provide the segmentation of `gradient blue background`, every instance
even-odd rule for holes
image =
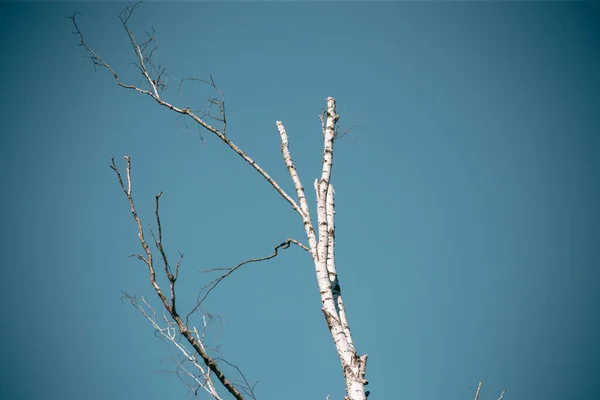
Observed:
[[[291,138],[291,151],[305,185],[310,187],[320,168],[322,139],[318,117],[326,96],[337,97],[342,126],[361,126],[336,144],[333,182],[337,193],[337,256],[341,281],[358,350],[369,354],[368,373],[373,399],[472,399],[479,380],[485,381],[481,399],[496,399],[505,387],[507,400],[595,399],[600,391],[600,314],[598,310],[600,227],[600,32],[600,6],[589,3],[333,3],[157,4],[140,7],[131,24],[137,30],[156,28],[160,47],[157,60],[168,67],[172,86],[165,98],[185,107],[208,95],[190,86],[181,100],[175,89],[179,78],[212,75],[227,97],[230,136],[291,192],[292,187],[282,160],[275,120],[283,120]],[[287,236],[305,240],[301,223],[285,202],[238,157],[209,135],[203,145],[196,129],[141,95],[118,88],[104,69],[95,73],[65,17],[79,10],[86,39],[130,83],[138,83],[127,41],[117,18],[122,4],[2,4],[0,8],[2,92],[1,225],[2,366],[1,399],[143,399],[186,398],[187,390],[171,372],[173,352],[154,336],[148,322],[120,300],[121,290],[154,298],[143,263],[126,257],[139,251],[135,227],[109,164],[110,157],[132,156],[135,200],[144,223],[152,223],[153,195],[163,190],[162,214],[169,253],[184,252],[180,299],[188,306],[207,279],[199,269],[231,266],[245,259],[266,255]],[[342,372],[324,322],[310,257],[292,248],[273,261],[246,266],[222,285],[207,302],[207,310],[224,318],[213,330],[221,355],[242,368],[250,380],[262,380],[256,391],[260,399],[342,399]]]

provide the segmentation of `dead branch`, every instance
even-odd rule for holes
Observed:
[[[296,203],[279,185],[276,181],[249,156],[229,139],[225,134],[226,122],[224,100],[209,102],[216,105],[223,113],[222,118],[223,128],[220,130],[210,125],[201,117],[195,114],[189,106],[178,107],[162,99],[160,95],[156,81],[159,77],[152,75],[148,68],[149,63],[148,59],[153,53],[145,54],[128,24],[128,23],[138,3],[130,8],[126,7],[120,15],[121,22],[130,40],[135,56],[137,60],[135,64],[143,78],[148,85],[150,89],[143,89],[137,86],[123,83],[118,76],[114,69],[85,42],[83,34],[77,23],[77,16],[82,14],[78,12],[67,18],[71,19],[75,28],[74,34],[79,37],[79,45],[84,48],[89,55],[94,65],[108,69],[118,86],[145,94],[153,99],[162,106],[184,116],[188,116],[200,126],[212,133],[249,164],[291,205],[293,209],[301,215],[301,211]],[[216,86],[211,78],[212,85]]]
[[[353,131],[354,131],[355,128],[362,128],[358,125],[355,124],[346,129],[342,129],[338,126],[337,128],[336,126],[335,135],[334,133],[335,140],[341,139],[349,133]]]
[[[241,377],[242,377],[243,383],[244,384],[237,384],[241,391],[242,390],[251,398],[255,400],[256,400],[256,395],[255,397],[254,389],[259,382],[261,381],[257,381],[252,385],[249,383],[245,376],[240,369],[240,368],[233,364],[222,358],[218,359],[223,362],[236,369]]]
[[[278,129],[281,139],[281,150],[284,161],[296,190],[296,192],[300,205],[300,215],[307,235],[310,251],[314,261],[317,259],[318,255],[316,251],[317,245],[317,240],[311,217],[310,211],[301,180],[294,164],[292,160],[289,148],[289,138],[286,130],[281,121],[276,121],[276,125]]]
[[[227,123],[225,109],[225,95],[216,85],[211,74],[210,77],[210,81],[197,78],[185,78],[180,81],[179,88],[179,92],[182,99],[183,95],[182,89],[185,82],[189,81],[201,83],[211,86],[215,92],[220,96],[218,97],[208,98],[204,101],[208,104],[208,108],[206,111],[203,106],[200,110],[192,110],[190,111],[203,113],[198,118],[203,118],[208,117],[222,124],[221,132],[226,136],[226,127]],[[218,114],[213,114],[213,107],[217,107]]]
[[[166,310],[176,325],[179,332],[193,348],[202,359],[205,365],[215,374],[217,378],[230,394],[238,400],[244,400],[245,398],[232,382],[227,379],[215,360],[208,355],[200,339],[194,336],[194,334],[183,321],[175,308],[175,276],[169,273],[168,262],[164,262],[165,270],[168,275],[171,294],[171,301],[168,300],[159,284],[157,282],[154,262],[152,253],[146,241],[142,224],[135,207],[132,195],[131,170],[131,163],[129,157],[125,157],[126,162],[127,188],[125,185],[120,172],[113,157],[111,168],[116,174],[120,185],[128,200],[132,214],[138,229],[138,236],[141,245],[147,257],[141,257],[145,262],[149,270],[151,283]],[[156,209],[158,230],[161,231],[160,223],[160,219],[158,215],[158,203],[161,194],[156,196]],[[167,259],[163,252],[160,256]],[[158,242],[162,247],[160,240],[160,234]]]
[[[176,270],[175,274],[173,274],[169,265],[163,245],[162,234],[162,228],[159,211],[159,199],[163,192],[159,192],[155,197],[155,216],[157,224],[158,234],[158,239],[154,234],[150,228],[150,231],[154,240],[156,248],[157,248],[161,256],[162,261],[164,270],[169,282],[171,299],[171,306],[174,311],[176,310],[175,301],[175,284],[178,276],[180,264],[183,258],[183,254],[179,253],[180,254],[180,258],[176,266]]]
[[[218,271],[227,271],[225,273],[204,286],[199,293],[196,306],[190,311],[186,317],[186,322],[188,321],[189,317],[199,309],[204,301],[216,286],[238,269],[244,265],[257,262],[269,260],[277,256],[280,249],[288,249],[292,243],[300,247],[305,251],[310,252],[310,249],[298,241],[297,240],[288,238],[287,240],[274,247],[274,252],[267,256],[247,260],[240,263],[234,267],[216,268],[200,271],[204,273]]]
[[[153,308],[143,296],[139,299],[124,292],[123,298],[127,299],[152,325],[157,336],[166,342],[171,343],[182,354],[184,358],[183,362],[177,362],[177,375],[183,380],[179,374],[180,369],[186,376],[191,379],[195,386],[188,385],[193,392],[197,395],[198,390],[203,389],[216,400],[222,399],[218,394],[210,376],[210,370],[202,366],[198,361],[196,351],[188,348],[185,343],[180,341],[177,325],[164,314],[162,325],[158,320],[155,312]],[[199,372],[194,374],[185,367],[184,362],[189,362]]]

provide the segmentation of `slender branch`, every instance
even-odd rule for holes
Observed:
[[[133,50],[137,57],[139,62],[139,69],[144,78],[146,79],[149,86],[151,87],[153,95],[156,99],[160,97],[158,91],[155,81],[151,78],[146,66],[146,57],[144,57],[143,52],[135,37],[133,33],[128,26],[128,22],[135,9],[142,1],[139,1],[130,8],[126,6],[119,17],[126,32],[130,40]],[[149,54],[148,59],[152,56]]]
[[[298,213],[302,212],[296,203],[279,185],[276,181],[249,156],[229,139],[225,134],[225,123],[223,130],[217,129],[198,116],[188,107],[177,107],[170,103],[163,100],[159,95],[156,86],[146,68],[147,61],[142,62],[144,57],[140,59],[142,52],[137,42],[133,33],[128,26],[128,21],[135,8],[140,3],[136,3],[131,9],[126,8],[120,18],[130,40],[137,58],[140,62],[139,68],[142,75],[148,82],[152,90],[146,90],[134,85],[123,84],[114,70],[114,69],[99,56],[85,41],[82,33],[77,24],[76,17],[82,13],[74,13],[73,16],[67,18],[71,19],[75,28],[74,34],[78,35],[80,40],[80,45],[89,53],[94,64],[108,69],[118,85],[124,88],[137,91],[150,97],[162,106],[182,115],[188,116],[200,126],[209,131],[215,135],[256,170],[292,207]],[[222,123],[227,121],[224,115]],[[223,113],[225,112],[223,103]]]
[[[173,296],[173,304],[168,301],[156,279],[152,255],[145,239],[141,221],[136,211],[131,192],[131,165],[129,157],[125,157],[127,164],[126,170],[128,182],[128,189],[126,189],[119,171],[113,156],[111,168],[117,175],[119,183],[128,200],[133,216],[138,228],[138,236],[141,244],[146,253],[146,261],[150,274],[150,280],[153,287],[164,307],[173,319],[177,325],[180,333],[196,351],[201,357],[206,366],[215,374],[221,383],[231,395],[238,400],[244,400],[245,398],[239,391],[226,377],[214,359],[209,356],[199,340],[194,337],[193,333],[183,321],[173,306],[174,302]],[[171,289],[173,286],[173,282],[171,282]]]
[[[167,326],[161,326],[157,320],[156,313],[153,308],[144,297],[141,297],[141,304],[137,298],[126,293],[122,296],[129,301],[151,324],[160,338],[170,343],[177,348],[184,357],[184,361],[191,363],[198,371],[199,377],[185,368],[182,362],[177,362],[177,367],[183,371],[197,386],[197,389],[191,388],[196,394],[199,388],[203,389],[216,400],[222,399],[218,394],[212,382],[209,370],[205,370],[197,361],[195,351],[190,350],[179,340],[174,327],[174,323],[169,321],[165,316],[164,320]],[[200,380],[199,376],[203,377]]]
[[[502,400],[504,395],[506,391],[506,389],[504,389],[501,394],[498,400]]]
[[[81,13],[76,12],[71,17],[65,17],[71,19],[75,28],[74,34],[79,36],[80,40],[79,46],[84,47],[89,54],[91,59],[94,66],[95,67],[99,66],[108,69],[112,75],[118,85],[124,88],[129,89],[135,90],[145,94],[152,95],[149,91],[144,90],[132,85],[128,85],[123,83],[118,76],[111,66],[104,61],[95,51],[90,48],[84,40],[83,33],[79,28],[76,19],[77,15],[84,15]]]
[[[214,280],[207,284],[201,289],[197,299],[197,305],[186,315],[186,323],[190,316],[201,306],[204,301],[216,286],[238,269],[244,265],[257,262],[269,260],[277,256],[280,248],[285,249],[289,248],[291,244],[295,244],[304,250],[310,253],[310,249],[295,239],[289,239],[274,247],[274,252],[270,255],[258,258],[249,259],[238,264],[234,267],[228,268],[215,268],[208,270],[200,271],[203,272],[228,271]],[[206,290],[203,296],[201,295]]]
[[[317,243],[316,236],[311,217],[309,208],[304,189],[290,154],[289,147],[289,140],[287,132],[281,121],[276,121],[276,125],[280,134],[281,140],[281,150],[284,161],[296,190],[296,192],[300,205],[300,210],[297,210],[302,219],[309,243],[309,244],[314,261],[318,258],[317,250]]]
[[[478,400],[479,398],[480,391],[482,386],[482,382],[479,382],[479,383],[475,396],[475,400]]]
[[[201,83],[211,86],[215,92],[217,92],[220,98],[215,97],[204,100],[208,103],[208,111],[201,110],[197,110],[203,113],[199,118],[208,117],[223,124],[222,125],[221,132],[226,135],[227,122],[225,108],[225,94],[218,88],[213,79],[212,75],[209,75],[210,81],[202,79],[190,77],[191,78],[185,78],[180,81],[179,88],[180,97],[183,98],[183,86],[185,82],[189,81]],[[214,115],[212,111],[214,105],[218,110],[218,115]],[[196,112],[196,109],[191,111]]]
[[[155,244],[161,255],[161,259],[163,260],[163,264],[164,270],[169,282],[170,291],[171,299],[171,306],[173,311],[176,312],[175,297],[175,288],[176,276],[172,274],[166,255],[163,245],[162,234],[162,228],[159,211],[159,200],[162,194],[162,191],[155,196],[155,215],[157,224],[158,234],[158,239],[155,238]],[[176,269],[178,275],[178,269],[183,256],[182,256],[180,252],[181,257],[177,265]]]
[[[232,367],[236,369],[241,377],[242,377],[244,384],[239,387],[251,398],[255,400],[256,400],[256,396],[254,392],[254,389],[259,382],[258,381],[251,385],[250,384],[245,376],[240,369],[240,368],[233,364],[222,358],[219,358],[220,361],[222,361]]]

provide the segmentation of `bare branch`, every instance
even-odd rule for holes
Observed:
[[[186,324],[191,315],[199,308],[208,296],[217,286],[220,283],[234,272],[244,265],[257,262],[269,260],[277,256],[280,248],[285,249],[289,248],[292,243],[300,247],[305,251],[310,252],[310,249],[296,240],[287,238],[289,239],[274,247],[274,252],[270,255],[258,258],[249,259],[238,264],[234,267],[228,268],[216,268],[200,271],[204,273],[218,271],[228,271],[204,286],[198,295],[196,306],[186,315]]]
[[[89,53],[94,64],[107,68],[113,76],[118,85],[124,88],[134,90],[149,96],[161,105],[179,114],[189,117],[202,127],[215,135],[256,170],[292,207],[295,210],[300,213],[300,209],[294,200],[280,187],[278,183],[249,156],[229,139],[225,134],[226,122],[224,100],[223,95],[221,100],[217,100],[213,99],[209,100],[209,104],[214,105],[222,112],[222,117],[216,119],[224,124],[222,130],[217,129],[206,122],[201,116],[197,116],[189,107],[177,107],[170,103],[165,101],[160,97],[158,87],[157,78],[153,79],[148,70],[149,61],[145,59],[144,52],[138,43],[128,24],[130,18],[139,2],[132,7],[127,7],[121,12],[120,19],[122,24],[130,40],[134,52],[137,59],[137,66],[142,76],[148,83],[150,90],[143,89],[137,86],[125,84],[120,80],[113,68],[88,46],[84,39],[83,35],[77,24],[76,18],[79,13],[67,18],[71,19],[75,28],[74,34],[78,35],[80,40],[80,45]],[[211,78],[210,84],[222,95]],[[195,78],[189,78],[191,81]]]
[[[361,126],[355,124],[347,128],[340,131],[340,127],[339,124],[336,128],[334,136],[336,141],[337,140],[340,139],[345,136],[349,133],[353,131],[354,131],[355,128],[361,128]]]
[[[198,363],[195,351],[187,348],[184,343],[180,342],[175,323],[163,317],[165,325],[162,327],[156,317],[156,313],[152,307],[143,296],[140,302],[137,298],[126,293],[125,292],[123,298],[127,299],[151,324],[155,330],[156,336],[177,348],[184,358],[184,361],[192,364],[194,368],[198,370],[198,375],[186,369],[183,362],[177,362],[177,368],[182,370],[194,383],[197,387],[192,389],[196,394],[199,388],[204,390],[212,397],[217,400],[221,399],[216,390],[210,376],[210,371]]]
[[[155,215],[157,224],[158,234],[158,239],[154,237],[155,241],[155,244],[160,253],[165,273],[169,281],[171,300],[171,307],[174,313],[176,312],[175,299],[175,288],[176,276],[172,274],[166,255],[163,245],[162,234],[162,228],[159,211],[159,199],[162,195],[162,191],[155,196]],[[177,274],[182,257],[182,255],[177,265]]]
[[[334,131],[334,139],[338,140],[355,129],[353,128],[360,128],[360,126],[355,124],[348,128],[341,131],[340,130],[340,125],[336,124]],[[321,123],[322,132],[325,137],[326,134],[326,125],[327,113],[327,109],[324,108],[319,116]]]
[[[90,54],[90,58],[95,68],[98,66],[103,67],[109,70],[118,85],[124,88],[138,91],[145,94],[152,96],[152,93],[132,85],[128,85],[123,83],[118,76],[111,66],[107,63],[97,54],[90,48],[84,40],[83,34],[79,28],[76,19],[77,15],[84,15],[76,12],[71,17],[65,17],[71,19],[75,28],[74,34],[79,36],[80,41],[79,46],[84,47],[86,51]]]
[[[298,246],[304,250],[310,253],[310,249],[306,246],[300,242],[294,239],[289,238],[285,241],[287,241]]]
[[[243,390],[250,398],[256,400],[256,395],[255,397],[254,389],[259,382],[260,384],[259,380],[252,385],[249,383],[245,376],[240,369],[240,368],[233,364],[222,358],[217,359],[221,361],[236,369],[241,377],[242,377],[244,384],[242,385],[238,385],[242,391]]]
[[[125,188],[121,175],[117,167],[113,156],[111,167],[117,175],[121,187],[127,198],[130,205],[131,211],[138,228],[138,237],[143,248],[146,254],[146,262],[150,275],[150,281],[154,289],[161,301],[165,309],[169,314],[177,326],[180,334],[182,335],[201,357],[204,363],[217,377],[220,382],[232,396],[238,400],[244,400],[245,398],[239,390],[225,376],[214,359],[209,356],[201,342],[197,340],[193,333],[183,321],[174,307],[175,302],[174,285],[174,281],[170,280],[170,284],[172,299],[171,303],[168,301],[156,279],[155,268],[151,251],[145,239],[142,224],[136,211],[131,192],[131,165],[129,157],[124,157],[127,163],[126,170],[128,181],[128,189]],[[157,205],[156,214],[158,212],[158,196],[156,196]],[[165,270],[168,271],[168,266]]]
[[[276,121],[276,125],[278,129],[281,139],[281,150],[284,161],[294,185],[300,206],[300,208],[296,210],[302,218],[303,223],[307,236],[311,250],[314,260],[318,256],[316,252],[316,236],[312,221],[308,204],[305,194],[304,188],[291,157],[291,154],[289,150],[289,140],[287,132],[281,121]]]
[[[134,34],[128,26],[128,22],[135,9],[142,1],[139,1],[130,8],[126,6],[122,11],[120,17],[121,22],[130,40],[134,53],[135,53],[139,63],[137,66],[150,88],[154,98],[160,98],[156,82],[150,75],[148,71],[147,64],[154,49],[150,53],[146,55],[145,52],[150,44],[154,42],[153,36],[150,36],[149,40],[142,42],[142,45],[138,44]]]
[[[183,98],[183,93],[182,91],[184,83],[188,81],[196,82],[208,85],[214,89],[220,97],[209,98],[204,101],[208,104],[208,109],[206,110],[202,108],[198,110],[190,110],[194,112],[200,112],[201,114],[198,118],[203,118],[207,117],[219,122],[222,124],[221,132],[226,136],[226,127],[227,123],[225,109],[225,95],[216,85],[211,74],[210,77],[210,81],[197,78],[185,78],[180,81],[179,88],[180,97]],[[217,107],[218,114],[213,114],[213,106]]]
[[[504,395],[506,391],[506,389],[504,389],[501,394],[498,400],[502,400]]]

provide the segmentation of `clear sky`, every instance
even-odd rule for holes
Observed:
[[[589,3],[151,3],[141,6],[131,22],[136,32],[156,28],[159,46],[158,61],[168,67],[170,87],[165,97],[180,106],[193,106],[208,93],[186,86],[183,98],[176,92],[179,79],[212,75],[227,96],[228,135],[289,191],[293,189],[282,160],[275,120],[283,121],[290,136],[292,154],[305,185],[310,188],[319,171],[323,145],[318,117],[327,96],[336,96],[342,127],[360,126],[336,143],[332,181],[337,193],[337,264],[358,352],[369,354],[368,375],[372,399],[472,399],[479,380],[485,381],[480,399],[496,399],[505,387],[507,400],[595,399],[600,390],[599,305],[600,191],[600,6]],[[288,236],[305,241],[299,218],[260,176],[216,139],[204,133],[204,145],[196,128],[146,98],[117,87],[105,69],[94,72],[64,16],[81,11],[80,25],[89,44],[132,84],[140,81],[129,64],[133,56],[117,16],[123,4],[57,3],[33,4],[1,3],[0,8],[2,92],[0,245],[2,250],[1,399],[186,399],[187,390],[172,372],[175,353],[154,336],[149,323],[121,298],[121,290],[155,299],[144,265],[127,255],[141,251],[127,203],[109,166],[110,157],[132,156],[135,196],[143,222],[152,223],[153,196],[161,190],[165,242],[170,256],[183,251],[181,308],[188,307],[207,279],[200,269],[232,266],[248,258],[264,256]],[[289,249],[273,261],[245,266],[217,289],[206,304],[206,310],[222,317],[223,324],[214,326],[213,345],[221,344],[219,355],[238,365],[257,386],[259,399],[343,399],[342,372],[323,319],[311,258],[298,249]]]

